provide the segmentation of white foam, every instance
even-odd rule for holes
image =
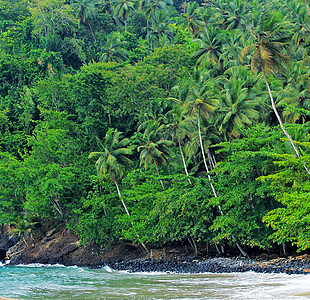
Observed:
[[[4,263],[0,262],[0,267],[8,265],[10,262],[10,260],[5,260]]]
[[[35,268],[48,268],[52,267],[57,268],[68,268],[64,265],[60,264],[45,264],[37,263],[34,263],[30,264],[19,264],[14,266],[18,267],[22,267]]]
[[[111,267],[107,266],[104,266],[103,269],[109,273],[115,272],[114,271]]]

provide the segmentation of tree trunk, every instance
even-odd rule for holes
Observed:
[[[305,4],[308,12],[310,16],[310,10],[307,0],[305,0]]]
[[[149,15],[146,20],[147,30],[147,42],[149,42]]]
[[[264,78],[267,88],[271,101],[272,107],[275,114],[277,118],[281,128],[283,132],[290,142],[298,158],[302,158],[302,157],[292,138],[286,130],[280,117],[276,108],[274,101],[269,84],[268,83],[264,69],[262,69],[263,74]],[[303,165],[308,174],[310,175],[310,172],[307,167],[304,161],[303,160]]]
[[[194,255],[197,256],[198,254],[198,250],[197,245],[194,239],[190,236],[187,238],[191,246],[194,251]]]
[[[210,185],[212,190],[215,197],[217,197],[217,193],[216,193],[215,189],[211,180],[211,176],[209,174],[209,170],[206,161],[203,145],[201,134],[200,121],[200,116],[198,112],[198,126],[199,138],[201,150],[205,167],[206,171],[207,171],[207,175],[209,182]]]
[[[210,168],[212,171],[215,167],[215,163],[213,162],[213,158],[211,154],[210,150],[209,148],[207,153],[208,157],[210,166]]]
[[[123,200],[122,195],[121,195],[119,187],[116,180],[114,178],[113,182],[114,182],[117,189],[118,194],[124,208],[128,216],[130,216],[130,214],[124,201]]]
[[[116,180],[114,179],[112,179],[115,184],[115,185],[117,189],[118,194],[124,208],[128,216],[130,216],[130,214],[124,201],[123,200],[122,195],[121,195],[119,187]],[[140,243],[145,250],[148,251],[148,249],[143,242],[140,241]],[[136,234],[137,237],[140,238],[139,235],[140,234]],[[131,224],[133,227],[133,223],[131,220]]]
[[[186,165],[186,164],[183,153],[182,148],[180,142],[178,142],[181,155],[185,171],[188,178],[188,180],[190,184],[191,185],[192,185],[191,180],[190,180]]]
[[[284,242],[281,244],[282,246],[283,255],[287,257],[286,246],[285,242]]]
[[[127,20],[124,20],[125,26],[125,34],[127,31]]]
[[[218,247],[217,243],[215,243],[215,247],[216,249],[218,254],[221,255],[221,252]]]
[[[209,174],[209,170],[207,165],[205,156],[204,151],[201,134],[200,123],[200,116],[198,112],[198,128],[200,144],[201,149],[204,163],[206,169],[209,182],[215,198],[219,197],[218,196],[216,192],[213,184],[211,180],[211,176]],[[241,247],[237,242],[235,237],[232,234],[232,237],[235,242],[237,247],[240,251],[243,256],[247,256],[247,254]],[[221,215],[223,215],[223,212],[220,205],[218,205],[218,209],[219,209]]]
[[[91,31],[92,36],[94,40],[94,42],[97,42],[92,28],[88,20],[87,22]]]
[[[160,175],[158,167],[156,161],[155,163],[155,167],[157,171],[158,176],[160,177]],[[163,189],[165,189],[164,185],[162,180],[160,178],[160,182]]]

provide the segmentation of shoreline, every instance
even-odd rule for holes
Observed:
[[[194,257],[166,259],[140,258],[128,260],[121,260],[114,262],[109,262],[98,265],[81,265],[77,266],[92,269],[100,269],[106,267],[108,267],[115,271],[128,271],[129,273],[144,272],[155,272],[181,274],[224,273],[241,273],[248,272],[276,274],[282,273],[283,274],[310,274],[310,255],[303,255],[294,257],[270,259],[235,257],[202,257],[198,258]],[[10,266],[19,265],[22,263],[10,263],[2,266]],[[48,266],[60,265],[56,263]],[[22,265],[28,266],[27,263]],[[30,264],[36,263],[35,261]],[[68,268],[70,265],[66,265]]]
[[[270,273],[301,274],[310,274],[310,258],[307,254],[302,256],[286,258],[279,258],[271,260],[265,260],[237,257],[219,257],[196,259],[198,258],[168,259],[142,259],[126,260],[113,263],[107,263],[106,265],[114,270],[121,271],[126,270],[131,273],[140,272],[162,272],[198,274],[201,273],[239,273],[243,272]]]

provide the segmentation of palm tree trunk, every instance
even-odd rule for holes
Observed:
[[[158,176],[160,177],[160,175],[158,167],[156,161],[155,163],[155,167],[157,171]],[[160,178],[160,182],[163,189],[165,189],[164,184],[163,186],[163,182]]]
[[[92,34],[92,36],[94,40],[94,42],[97,42],[92,28],[88,20],[87,22],[88,24]]]
[[[119,187],[116,180],[114,179],[113,181],[117,189],[118,194],[124,208],[128,216],[130,216],[130,214],[124,201],[123,200],[122,195],[121,195]]]
[[[127,31],[127,20],[124,21],[125,25],[125,34]]]
[[[213,184],[211,180],[211,176],[209,174],[209,170],[207,165],[205,156],[204,151],[201,134],[200,123],[200,116],[198,112],[198,128],[200,144],[201,149],[205,167],[207,172],[208,179],[215,198],[219,197],[218,196],[216,192]],[[233,239],[234,240],[237,247],[243,256],[247,256],[247,254],[241,247],[236,240],[236,239],[233,234],[232,236],[231,236]],[[223,212],[220,205],[218,205],[218,209],[219,209],[221,215],[223,215]]]
[[[272,107],[275,114],[277,118],[281,128],[283,132],[290,142],[298,158],[302,158],[302,157],[292,138],[286,130],[280,117],[276,108],[274,101],[269,84],[267,80],[266,75],[264,69],[262,69],[263,74],[264,78],[267,88],[271,101]],[[307,167],[304,161],[303,160],[303,165],[308,174],[310,175],[310,172]]]
[[[147,42],[149,42],[149,15],[146,20],[147,30]]]
[[[310,16],[310,10],[307,0],[305,0],[305,4],[308,12]]]
[[[206,169],[209,182],[210,185],[214,195],[217,199],[217,194],[215,190],[214,186],[211,180],[211,176],[209,174],[209,170],[206,161],[204,150],[201,134],[200,121],[200,116],[198,112],[198,126],[199,138],[201,150],[205,167],[205,169]],[[220,210],[221,212],[221,209]]]
[[[190,184],[191,185],[192,185],[191,181],[189,177],[188,171],[187,169],[185,160],[182,149],[180,142],[178,142],[181,155],[185,171],[188,178],[188,180]]]
[[[119,187],[117,183],[116,179],[112,179],[117,189],[118,194],[124,208],[128,216],[130,216],[130,214],[124,201],[123,200],[122,195],[121,195]],[[140,241],[140,243],[145,250],[148,251],[148,249],[143,242]],[[139,234],[136,234],[139,240]],[[131,220],[131,224],[133,227],[133,223]]]
[[[212,154],[211,153],[209,148],[207,153],[208,157],[211,170],[213,170],[215,168],[215,164],[213,160]]]

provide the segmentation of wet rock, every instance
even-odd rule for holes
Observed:
[[[4,249],[0,249],[0,262],[5,260],[6,256],[6,250]]]

